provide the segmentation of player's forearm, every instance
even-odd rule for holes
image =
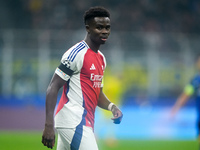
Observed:
[[[187,96],[187,95],[183,93],[179,98],[177,102],[177,106],[181,107],[189,100],[189,96]]]
[[[100,108],[108,110],[108,107],[111,102],[110,101],[102,91],[101,91],[99,96],[98,105]]]
[[[101,90],[98,102],[98,106],[104,109],[109,110],[111,111],[114,117],[112,118],[111,118],[114,122],[115,124],[119,124],[121,122],[123,115],[121,111],[117,106],[110,102],[108,98],[106,96],[102,91],[103,90]]]
[[[174,106],[173,109],[174,112],[176,112],[189,100],[189,96],[183,93],[184,94],[181,94]]]
[[[56,105],[57,99],[58,90],[55,89],[51,87],[48,87],[46,97],[46,120],[45,125],[53,125],[54,123],[54,110]]]

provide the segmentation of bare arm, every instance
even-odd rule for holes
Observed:
[[[190,96],[184,93],[182,93],[177,100],[171,111],[171,117],[174,117],[181,107],[189,100]]]
[[[99,96],[98,105],[100,108],[108,110],[108,106],[111,102],[110,101],[103,92],[101,87],[100,95]]]
[[[100,95],[99,96],[98,105],[100,108],[108,110],[108,106],[112,103],[110,101],[103,92],[101,87]],[[120,109],[115,105],[114,104],[111,108],[111,110],[113,114],[113,116],[115,117],[111,118],[114,122],[115,124],[119,124],[121,122],[123,115]]]
[[[47,89],[46,96],[46,116],[45,127],[43,133],[42,139],[42,143],[49,148],[53,148],[55,141],[54,124],[54,110],[56,105],[58,92],[59,90],[59,89],[67,82],[62,79],[56,74],[54,74],[50,83]]]

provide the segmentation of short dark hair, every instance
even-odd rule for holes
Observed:
[[[84,22],[86,25],[88,21],[96,17],[106,17],[110,18],[110,14],[108,10],[105,8],[101,6],[97,6],[95,7],[91,7],[89,10],[85,11],[84,16]]]

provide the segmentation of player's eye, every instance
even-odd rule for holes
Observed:
[[[110,30],[110,26],[106,26],[106,30]]]
[[[99,30],[102,30],[102,27],[100,26],[95,27]]]

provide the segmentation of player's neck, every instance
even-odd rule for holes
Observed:
[[[96,53],[97,53],[100,47],[100,45],[95,43],[90,40],[92,39],[86,38],[84,40],[90,48],[90,49]]]

